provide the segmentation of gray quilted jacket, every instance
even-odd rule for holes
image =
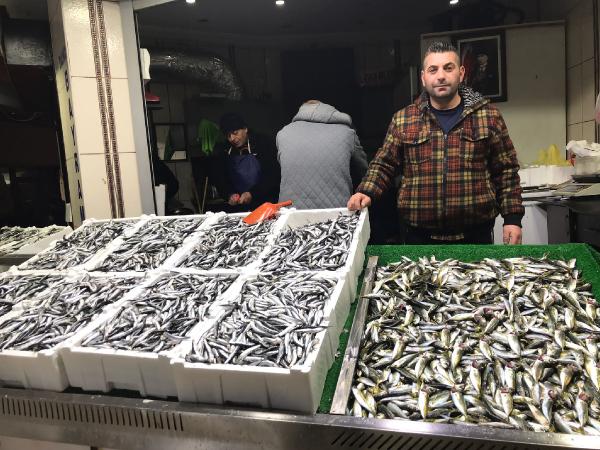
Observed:
[[[284,127],[277,135],[278,158],[281,166],[281,180],[279,201],[292,200],[293,206],[299,209],[332,208],[345,207],[350,196],[366,172],[368,165],[366,155],[361,146],[357,135],[353,128],[350,116],[325,103],[303,104],[290,124]]]

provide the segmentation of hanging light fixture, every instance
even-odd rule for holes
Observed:
[[[190,4],[194,4],[196,0],[186,0],[186,3]]]
[[[285,0],[276,0],[275,3],[276,5],[280,7],[285,5]]]
[[[457,5],[459,2],[459,0],[450,0],[449,3],[451,5]]]

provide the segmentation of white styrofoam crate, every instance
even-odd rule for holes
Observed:
[[[350,284],[352,297],[356,296],[358,282],[358,278],[363,268],[366,247],[370,236],[370,226],[368,212],[367,208],[360,211],[360,215],[349,249],[348,255],[345,264],[331,273],[344,273]],[[285,216],[285,221],[281,224],[282,230],[290,228],[295,229],[303,226],[337,218],[340,214],[351,215],[356,213],[344,208],[338,208],[336,209],[296,210],[290,209]]]
[[[77,339],[80,334],[86,334],[93,323],[89,324],[76,335],[52,348],[35,352],[31,351],[7,350],[0,351],[0,385],[18,387],[56,391],[60,392],[67,388],[69,384],[61,358],[60,352],[62,347]],[[1,323],[23,313],[21,311],[13,311],[2,318]]]
[[[65,238],[69,238],[74,235],[81,233],[84,228],[101,223],[116,222],[126,222],[130,221],[134,224],[130,229],[125,230],[123,234],[131,233],[132,232],[144,223],[144,215],[140,218],[129,218],[100,220],[92,219],[88,219],[78,228],[67,234],[62,236],[61,239],[57,239],[47,243],[48,244],[46,248],[28,260],[17,266],[17,270],[26,271],[45,270],[43,269],[37,269],[29,267],[32,263],[34,263],[46,254],[52,252],[59,241]],[[71,270],[85,267],[95,256],[94,254],[92,257],[80,264],[72,266],[63,270]],[[116,238],[104,245],[99,247],[96,252],[96,255],[103,252],[108,247],[116,240],[120,238],[118,235]]]
[[[51,271],[37,271],[33,273],[28,273],[20,272],[13,266],[7,271],[1,274],[0,275],[0,281],[1,281],[19,278],[28,278],[34,276],[40,276],[53,275],[61,278],[65,278],[65,275],[59,272]],[[47,289],[38,292],[33,295],[28,295],[21,298],[16,302],[13,303],[13,309],[21,303],[26,302],[33,302],[40,298],[44,293]]]
[[[115,304],[119,304],[124,301],[138,289],[135,286],[114,304],[105,305],[80,331],[66,340],[58,343],[52,348],[39,351],[5,350],[0,351],[0,385],[57,391],[63,391],[69,384],[61,357],[63,348],[67,347],[92,331],[95,327],[95,323],[104,317],[111,314]],[[12,312],[0,318],[0,326],[4,322],[27,312],[33,303],[22,302],[13,308]],[[76,282],[79,277],[86,275],[94,278],[94,274],[86,274],[71,272],[64,279],[69,282]],[[38,300],[48,294],[47,290],[42,292],[37,296]],[[121,277],[133,276],[127,272],[117,275]],[[145,278],[138,275],[141,281]]]
[[[179,248],[168,258],[164,261],[161,270],[169,271],[172,270],[177,269],[177,265],[182,262],[192,249],[199,238],[203,235],[204,231],[208,229],[222,217],[223,217],[227,214],[220,212],[214,213],[210,212],[205,213],[206,218],[196,232],[192,233],[185,241],[180,248]],[[199,271],[195,271],[192,273],[201,272]],[[218,271],[218,273],[222,273],[222,271]]]
[[[329,277],[338,280],[333,292],[325,307],[325,329],[318,334],[318,343],[303,365],[289,369],[221,364],[190,363],[185,361],[185,355],[191,351],[192,341],[185,342],[178,350],[179,355],[173,359],[172,364],[179,401],[207,403],[246,405],[310,413],[314,413],[318,407],[327,373],[334,360],[339,343],[339,338],[349,311],[351,301],[348,284],[345,278],[328,273]],[[197,339],[211,328],[207,327],[192,338]],[[245,281],[253,278],[248,276]]]
[[[89,334],[116,317],[122,309],[128,307],[127,302],[123,302],[108,315],[96,321],[95,327],[64,348],[61,355],[70,385],[86,390],[107,392],[113,389],[124,389],[137,391],[143,396],[151,396],[164,398],[178,395],[176,389],[171,366],[171,360],[174,355],[180,353],[178,349],[185,341],[169,350],[156,353],[80,346],[82,342]],[[223,302],[227,303],[231,292],[239,292],[238,279],[215,301],[216,311],[214,318],[211,311],[204,322],[200,322],[187,334],[191,336],[207,324],[211,324],[220,311],[218,307],[219,303]],[[161,277],[168,276],[175,272],[162,272],[145,286],[149,287]],[[134,295],[128,297],[128,302],[137,299]],[[138,297],[145,293],[137,291]]]
[[[154,215],[142,216],[145,220],[131,232],[120,237],[115,240],[101,252],[91,259],[85,264],[84,269],[88,271],[98,271],[98,269],[104,262],[108,258],[116,251],[121,248],[124,243],[131,237],[138,233],[147,223],[158,220],[163,221],[177,219],[203,218],[203,220],[197,231],[193,232],[184,239],[181,246],[162,262],[160,266],[146,271],[155,271],[169,268],[171,264],[168,264],[169,261],[195,234],[206,226],[206,222],[211,220],[213,213],[209,213],[202,215],[163,216],[156,216]]]
[[[172,360],[179,401],[215,404],[228,404],[314,413],[318,406],[328,369],[333,362],[334,356],[330,349],[330,336],[333,332],[329,328],[318,334],[318,343],[306,365],[290,369],[248,366],[239,366],[219,364],[212,365],[186,362],[181,358]]]
[[[62,276],[65,283],[76,283],[86,278],[112,280],[116,278],[132,278],[140,280],[135,284],[119,299],[115,302],[105,305],[102,309],[101,313],[116,307],[125,302],[132,296],[136,295],[155,275],[136,272],[102,273],[94,272],[84,272],[80,270],[70,270],[63,273],[62,271],[45,271],[44,275],[49,275]],[[43,290],[36,297],[29,300],[25,300],[15,305],[14,310],[26,310],[32,307],[40,305],[46,297],[53,293],[47,290]],[[42,271],[34,271],[32,275],[40,275]],[[21,275],[21,272],[10,272],[9,274],[14,276],[14,274]],[[24,273],[23,276],[29,275],[29,273]]]
[[[236,213],[232,214],[216,213],[213,221],[199,231],[181,248],[169,258],[169,269],[179,270],[183,273],[191,273],[210,272],[219,273],[231,271],[235,273],[255,273],[260,263],[270,250],[272,245],[276,238],[283,229],[285,221],[285,215],[280,212],[267,238],[265,246],[253,262],[247,265],[234,268],[227,268],[218,267],[208,270],[204,270],[185,267],[180,266],[190,254],[194,252],[197,246],[202,240],[206,232],[222,218],[227,217],[235,217],[241,220],[249,214],[247,213]]]
[[[22,246],[17,250],[10,253],[11,256],[22,255],[34,255],[38,253],[46,248],[53,242],[60,239],[69,234],[73,232],[72,228],[67,226],[57,232],[40,239],[28,244]]]

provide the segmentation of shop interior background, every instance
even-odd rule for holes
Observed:
[[[185,149],[184,159],[165,162],[180,182],[176,200],[194,213],[208,208],[200,203],[206,174],[198,138],[198,124],[203,118],[216,122],[222,113],[235,110],[244,115],[252,128],[272,136],[292,118],[303,100],[318,98],[351,115],[367,154],[371,157],[380,146],[393,113],[408,104],[420,91],[419,73],[422,50],[431,39],[447,39],[471,29],[504,30],[506,45],[507,101],[497,104],[505,117],[522,164],[534,162],[540,150],[555,143],[561,150],[569,139],[597,140],[597,128],[593,120],[598,74],[596,0],[462,0],[452,5],[446,0],[417,1],[361,0],[286,0],[284,5],[276,5],[274,1],[199,0],[192,4],[180,0],[141,10],[137,14],[139,44],[153,55],[177,54],[186,65],[179,70],[157,70],[151,65],[150,91],[160,97],[160,108],[150,112],[154,126],[170,126]],[[44,0],[0,0],[0,20],[8,77],[0,78],[1,95],[16,97],[22,105],[19,114],[0,109],[0,168],[2,172],[0,221],[4,224],[41,226],[65,222],[62,198],[68,190],[58,110],[53,75],[47,6]],[[394,200],[391,196],[374,209],[375,239],[385,239],[386,231],[377,229],[377,222],[393,226],[394,217],[385,215]],[[220,80],[206,75],[212,57],[224,65],[228,76]]]

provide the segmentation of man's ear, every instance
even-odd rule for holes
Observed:
[[[460,82],[462,83],[464,79],[465,75],[465,70],[464,66],[460,66],[459,73],[460,71]]]

